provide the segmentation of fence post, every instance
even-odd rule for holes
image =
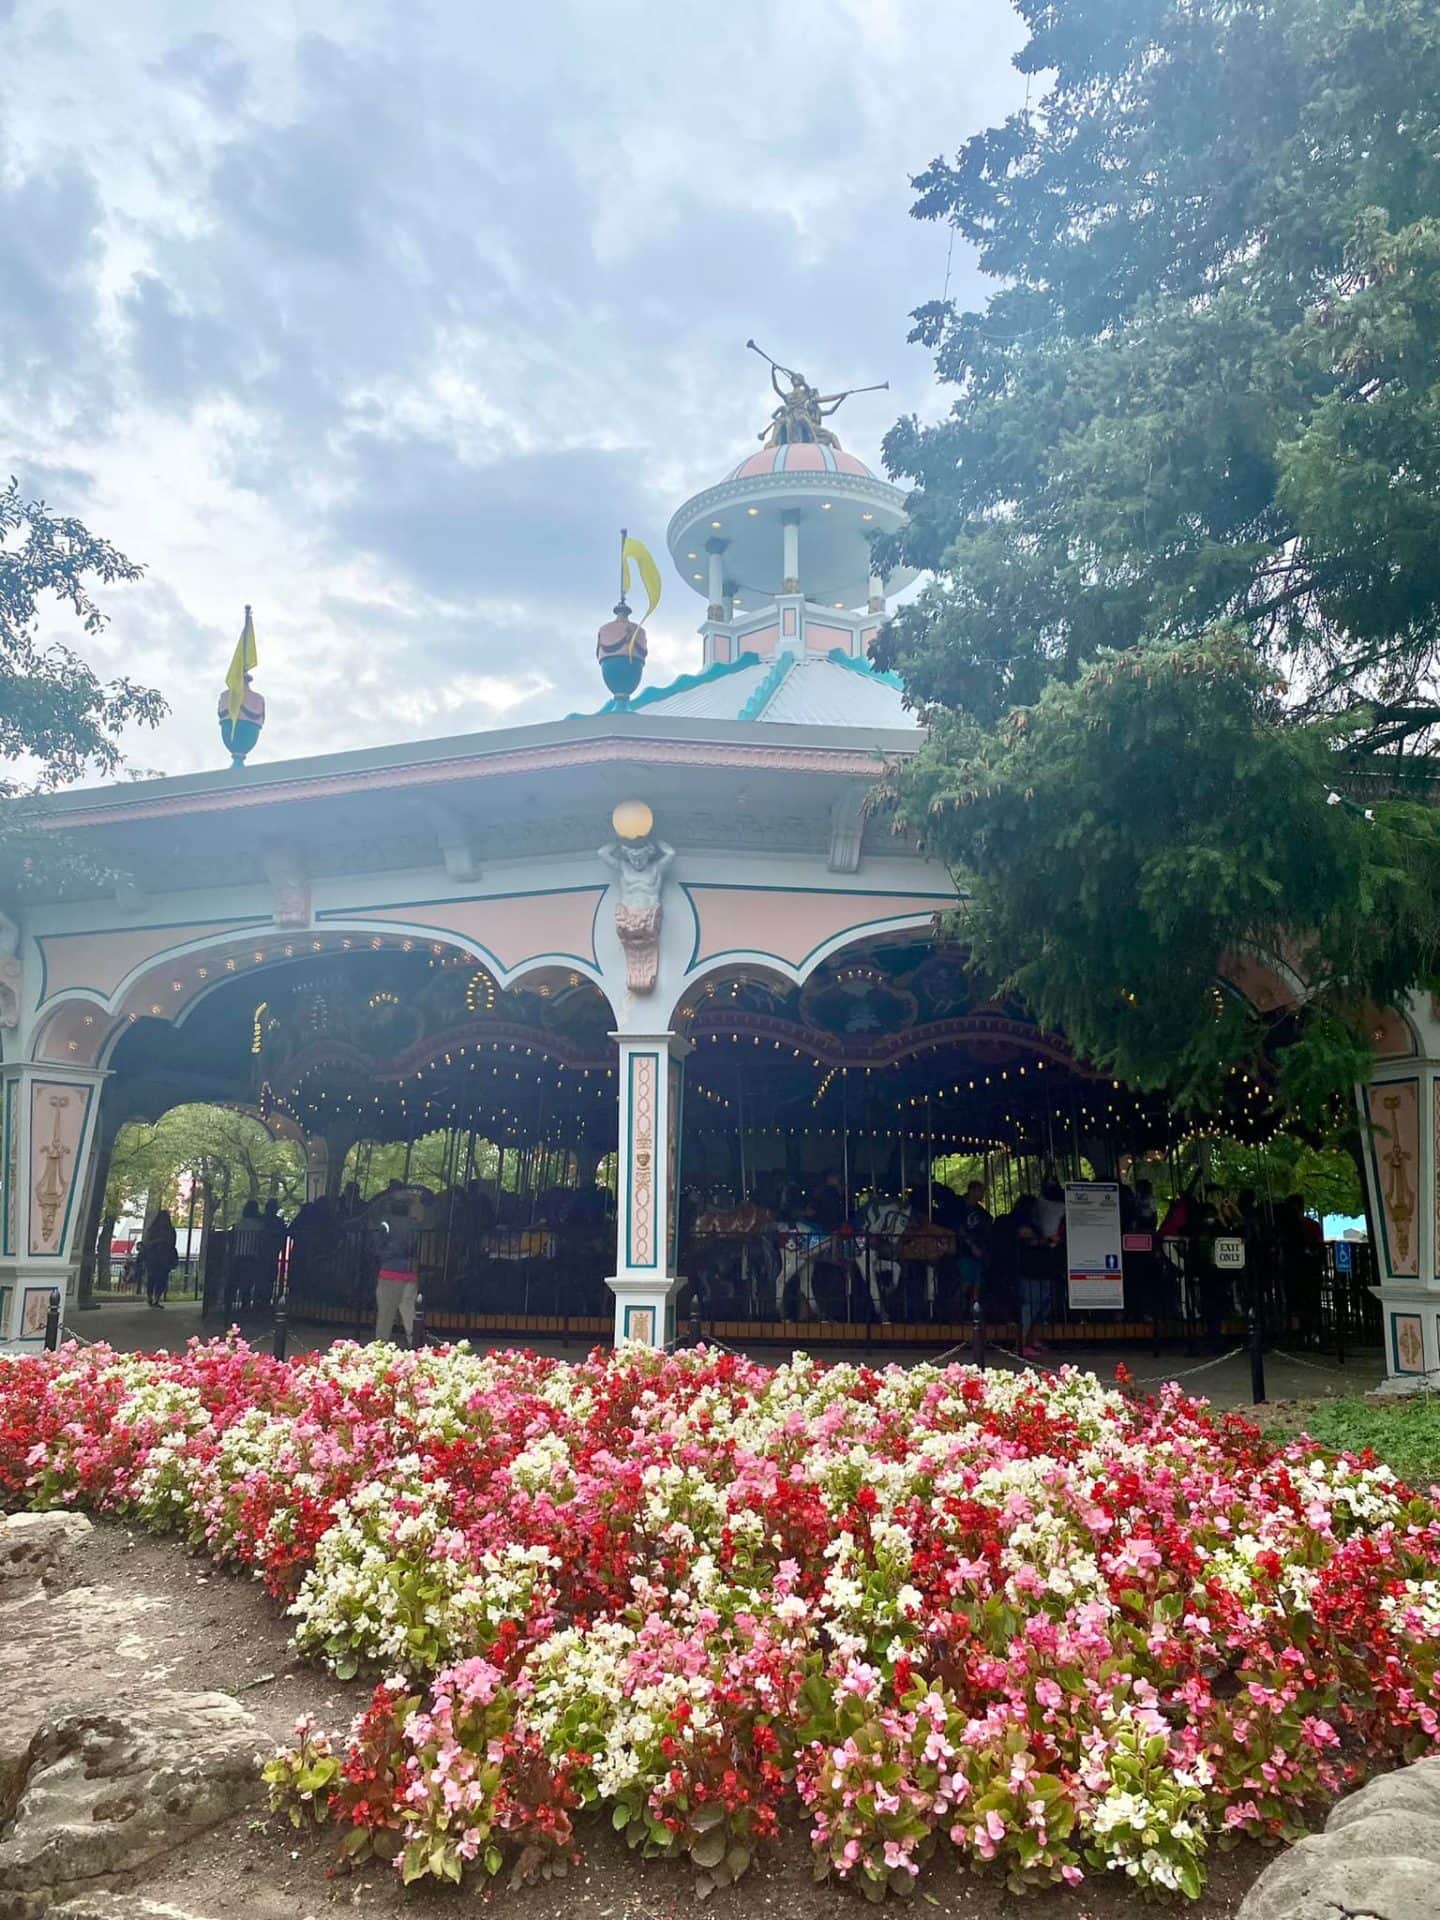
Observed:
[[[410,1342],[411,1350],[417,1350],[425,1345],[426,1336],[423,1295],[417,1290],[413,1323]]]
[[[273,1340],[272,1349],[274,1358],[279,1361],[284,1361],[287,1356],[288,1330],[288,1291],[282,1288],[277,1297],[274,1311]]]
[[[1262,1323],[1256,1307],[1252,1304],[1249,1316],[1249,1346],[1251,1369],[1252,1402],[1256,1405],[1262,1404],[1266,1397]]]
[[[985,1369],[985,1324],[978,1286],[972,1309],[972,1353],[973,1363],[979,1371]]]
[[[702,1332],[701,1309],[698,1289],[692,1289],[689,1313],[688,1331],[690,1347],[698,1348],[702,1343]]]
[[[61,1295],[59,1289],[52,1289],[50,1293],[44,1337],[44,1348],[48,1351],[57,1351],[59,1344],[61,1313]]]
[[[1334,1310],[1337,1364],[1345,1366],[1345,1321],[1349,1305],[1349,1274],[1343,1275],[1332,1265],[1332,1299]]]

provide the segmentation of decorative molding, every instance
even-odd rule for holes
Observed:
[[[266,875],[272,890],[274,925],[284,928],[306,928],[312,923],[311,887],[304,848],[293,839],[267,841],[263,848]]]
[[[479,950],[486,963],[505,980],[537,962],[573,965],[594,974],[600,970],[595,948],[595,920],[607,887],[598,883],[514,893],[375,905],[357,905],[322,910],[318,918],[322,923],[343,922],[363,926],[394,925],[425,936],[453,940]]]
[[[865,932],[937,915],[960,903],[958,895],[927,892],[875,892],[817,888],[756,887],[730,883],[683,882],[696,917],[696,937],[687,972],[728,958],[778,962],[782,969],[804,969],[837,940],[850,941]]]
[[[263,787],[250,782],[206,791],[161,795],[149,800],[71,808],[41,818],[38,824],[59,831],[175,815],[187,816],[371,791],[387,791],[580,766],[623,764],[627,765],[713,767],[849,775],[878,781],[884,770],[875,746],[788,746],[769,741],[691,742],[636,736],[455,756],[417,765],[289,778]],[[905,735],[906,745],[918,750],[922,735]]]
[[[432,826],[447,876],[460,882],[473,882],[482,878],[482,868],[477,846],[472,832],[452,809],[437,801],[432,801],[425,809],[427,818]]]
[[[851,874],[858,870],[861,860],[865,819],[865,809],[869,788],[856,784],[846,789],[836,800],[832,808],[828,869],[833,872]]]
[[[266,923],[255,918],[228,918],[149,927],[89,928],[77,932],[36,935],[35,944],[41,959],[40,1008],[63,992],[83,992],[107,1003],[129,975],[181,947],[204,941],[209,946],[230,935],[242,935]]]

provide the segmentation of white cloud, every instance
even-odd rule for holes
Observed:
[[[255,603],[269,720],[262,759],[553,716],[603,699],[592,634],[611,606],[610,547],[622,519],[657,550],[678,499],[733,465],[769,411],[763,379],[742,346],[750,333],[827,381],[892,379],[893,392],[848,407],[844,438],[870,459],[896,411],[941,408],[923,351],[904,345],[909,309],[940,292],[947,234],[908,219],[908,175],[1017,104],[1017,23],[1003,0],[941,10],[925,0],[737,0],[725,10],[641,0],[542,0],[521,12],[382,0],[257,0],[241,17],[211,0],[136,0],[105,10],[77,0],[18,0],[0,90],[0,458],[147,565],[145,583],[109,595],[114,622],[90,656],[164,689],[173,715],[134,758],[175,771],[221,762],[214,705],[245,601]],[[666,600],[652,627],[651,684],[697,663],[700,602],[667,569]]]

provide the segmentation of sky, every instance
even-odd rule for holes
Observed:
[[[945,288],[964,303],[984,296],[970,253],[945,227],[910,219],[910,175],[1021,104],[1018,21],[1005,0],[648,0],[455,0],[252,0],[242,9],[196,0],[0,0],[0,469],[144,563],[143,583],[105,590],[111,625],[97,641],[55,622],[103,676],[122,673],[164,692],[172,711],[158,730],[126,738],[134,768],[178,773],[224,764],[214,709],[247,602],[253,603],[268,724],[254,761],[552,719],[602,702],[593,635],[612,607],[619,525],[648,542],[666,576],[646,683],[698,667],[702,601],[670,568],[663,532],[674,507],[751,451],[774,403],[748,336],[828,389],[889,379],[892,391],[849,402],[836,422],[845,444],[878,467],[882,434],[902,412],[935,419],[949,406],[924,349],[906,343],[910,311]]]

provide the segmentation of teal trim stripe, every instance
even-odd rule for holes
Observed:
[[[838,647],[829,651],[826,657],[829,661],[850,671],[861,673],[871,679],[903,691],[905,683],[898,674],[877,669],[866,659],[854,657]]]
[[[623,700],[614,697],[593,714],[578,712],[567,715],[569,719],[589,718],[607,714],[633,712],[671,696],[720,680],[740,671],[760,664],[760,656],[752,651],[744,651],[732,662],[717,662],[695,673],[683,675],[668,684],[647,689],[633,697]]]
[[[6,1257],[14,1257],[14,1248],[11,1203],[11,1185],[9,1174],[14,1139],[16,1082],[10,1081],[5,1089],[4,1124],[0,1136],[0,1153],[4,1153],[0,1165],[0,1186],[3,1190],[3,1218],[0,1222],[0,1249]],[[18,1177],[19,1166],[17,1153],[15,1159]],[[0,1323],[0,1335],[4,1324]]]
[[[739,711],[737,717],[742,723],[760,720],[794,666],[796,657],[794,650],[786,650],[778,655],[771,668]]]

